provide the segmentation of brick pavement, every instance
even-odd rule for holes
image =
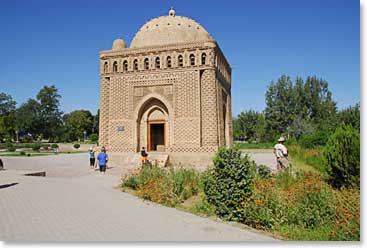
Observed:
[[[144,201],[114,188],[119,182],[119,177],[110,171],[105,175],[90,171],[88,166],[72,167],[73,162],[65,163],[69,160],[74,161],[84,156],[66,155],[56,161],[54,156],[34,160],[54,168],[61,167],[68,172],[59,176],[42,177],[24,176],[19,165],[27,161],[17,158],[7,159],[7,166],[8,170],[0,172],[0,185],[15,185],[7,187],[0,188],[0,240],[11,241],[151,241],[272,241],[270,237],[252,230],[235,227],[231,225],[200,217],[171,208]],[[15,165],[18,159],[20,164]],[[80,172],[82,167],[85,173]]]

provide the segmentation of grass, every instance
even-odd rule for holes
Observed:
[[[299,164],[301,167],[305,168],[310,167],[314,168],[313,172],[317,171],[322,174],[326,175],[326,167],[323,161],[322,156],[322,147],[315,148],[313,149],[309,149],[303,148],[297,145],[293,145],[288,147],[288,151],[292,160],[295,164]]]
[[[15,152],[11,153],[0,153],[0,156],[18,157],[30,157],[45,156],[54,155],[54,153],[33,153],[33,152],[22,154],[19,152]]]
[[[241,211],[244,217],[239,223],[245,224],[257,229],[264,230],[280,236],[286,240],[315,241],[347,240],[354,241],[360,240],[360,189],[352,188],[339,190],[332,187],[324,180],[322,167],[319,166],[321,154],[320,149],[303,149],[296,146],[297,151],[291,146],[291,161],[293,165],[292,174],[286,171],[266,178],[259,176],[255,177],[252,196],[244,200],[236,211]],[[136,171],[125,179],[122,185],[122,190],[136,196],[200,216],[209,217],[217,217],[215,205],[208,203],[203,185],[204,180],[203,173],[196,172],[191,169],[162,169],[154,167]]]
[[[43,156],[47,156],[58,155],[54,152],[50,151],[51,152],[26,152],[23,154],[20,152],[7,152],[1,153],[0,151],[0,156],[18,157],[32,157]],[[83,153],[87,153],[84,151],[70,151],[68,152],[60,152],[57,154],[72,154]]]

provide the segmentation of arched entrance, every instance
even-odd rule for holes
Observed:
[[[138,152],[143,146],[149,151],[156,151],[163,152],[167,151],[170,143],[170,114],[169,107],[164,102],[156,97],[153,96],[144,98],[138,106],[137,112],[136,127],[136,143]]]

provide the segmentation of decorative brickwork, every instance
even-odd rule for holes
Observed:
[[[134,47],[128,48],[122,39],[118,39],[114,42],[112,50],[100,52],[101,95],[100,104],[100,130],[99,143],[108,147],[109,151],[116,152],[137,152],[143,146],[153,149],[158,145],[165,148],[165,152],[184,152],[213,153],[222,145],[232,145],[231,86],[231,70],[218,45],[205,30],[204,28],[189,18],[179,18],[175,16],[154,19],[154,28],[149,21],[134,39]],[[181,32],[171,40],[158,26],[163,24],[167,26],[170,33]],[[177,24],[172,28],[172,23]],[[179,56],[183,58],[181,63]]]

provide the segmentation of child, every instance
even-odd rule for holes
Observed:
[[[142,166],[146,164],[147,163],[147,159],[148,155],[145,150],[145,147],[142,147],[141,154],[141,164]]]
[[[92,147],[89,149],[90,161],[90,169],[94,169],[95,165],[95,152]]]

